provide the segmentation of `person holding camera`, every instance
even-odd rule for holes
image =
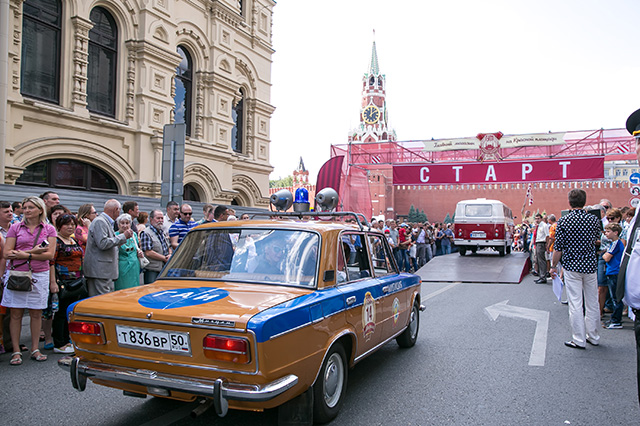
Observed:
[[[26,272],[31,270],[32,280],[32,287],[30,291],[20,291],[10,289],[7,284],[10,279],[10,273],[6,275],[5,289],[3,293],[2,306],[11,308],[10,329],[11,339],[14,350],[20,347],[19,343],[24,309],[29,309],[31,336],[31,359],[40,362],[48,358],[38,350],[40,332],[42,324],[42,310],[47,307],[49,292],[58,293],[56,282],[50,282],[50,261],[55,256],[56,240],[56,229],[51,225],[46,223],[46,208],[42,199],[33,196],[23,199],[23,221],[12,224],[7,234],[4,253],[4,258],[9,261],[8,269]],[[22,352],[13,352],[9,365],[22,365]]]

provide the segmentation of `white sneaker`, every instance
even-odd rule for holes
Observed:
[[[54,348],[53,351],[54,353],[65,354],[73,354],[76,352],[75,351],[72,344],[70,343],[67,344],[60,348]]]

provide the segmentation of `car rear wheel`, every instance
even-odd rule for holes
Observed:
[[[409,324],[403,333],[399,335],[396,339],[396,341],[400,347],[405,348],[409,348],[414,346],[417,340],[419,329],[419,308],[417,300],[414,304],[410,314]]]
[[[337,415],[343,402],[347,383],[347,364],[345,351],[341,343],[336,343],[331,348],[323,364],[319,375],[313,387],[314,397],[314,423],[327,423],[334,419]]]
[[[499,256],[501,256],[501,257],[505,255],[505,247],[503,246],[499,247],[496,247],[496,249],[498,252]]]
[[[459,249],[458,250],[461,256],[464,256],[466,253],[466,249],[467,251],[466,247],[461,246],[457,248]]]

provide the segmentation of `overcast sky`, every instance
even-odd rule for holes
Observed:
[[[640,107],[640,0],[503,0],[465,0],[447,1],[417,0],[395,1],[373,0],[327,0],[320,2],[296,0],[278,0],[273,12],[273,54],[271,104],[276,107],[271,122],[270,162],[274,168],[271,179],[291,175],[301,156],[314,184],[320,167],[330,156],[330,145],[347,143],[347,133],[359,123],[362,75],[369,69],[374,28],[380,71],[386,75],[389,122],[400,141],[474,136],[482,131],[513,134],[623,127],[629,114]]]

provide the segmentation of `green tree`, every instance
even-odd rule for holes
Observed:
[[[453,222],[449,214],[448,212],[443,222],[444,223],[446,224],[451,223]]]
[[[293,176],[289,175],[291,176],[286,176],[285,178],[281,178],[274,180],[270,180],[269,183],[269,187],[272,188],[276,188],[289,187],[293,186]]]
[[[413,204],[412,204],[409,211],[408,217],[407,219],[409,223],[415,222],[418,220],[418,216],[415,208]]]
[[[418,215],[418,220],[420,223],[424,223],[424,222],[428,221],[428,219],[426,213],[425,214],[424,209],[421,209],[420,213]]]

